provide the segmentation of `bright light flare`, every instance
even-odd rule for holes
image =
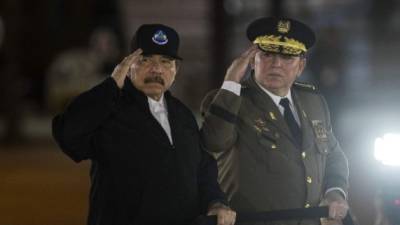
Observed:
[[[375,149],[374,153],[375,159],[379,161],[383,164],[389,166],[400,166],[400,134],[387,133],[389,134],[385,134],[382,139],[382,137],[377,138],[375,141]]]

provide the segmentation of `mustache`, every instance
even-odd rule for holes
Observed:
[[[282,75],[282,73],[278,71],[276,71],[268,73],[269,76],[277,77],[281,77]]]
[[[148,77],[144,79],[144,82],[145,84],[150,83],[158,83],[164,86],[165,84],[165,82],[162,77],[158,76],[150,76],[152,77]]]

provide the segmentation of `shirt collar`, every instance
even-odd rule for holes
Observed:
[[[152,98],[148,97],[147,97],[150,109],[154,110],[152,111],[157,111],[157,109],[162,109],[166,110],[166,108],[164,99],[164,95],[163,93],[158,101],[157,101]]]
[[[293,105],[293,101],[291,93],[291,89],[289,89],[288,93],[284,96],[279,96],[269,91],[256,81],[256,83],[264,92],[268,94],[277,106],[281,105],[279,104],[281,99],[283,98],[287,98],[288,99],[290,104]]]

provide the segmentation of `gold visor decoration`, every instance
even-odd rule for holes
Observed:
[[[307,50],[304,44],[294,39],[285,37],[283,41],[281,41],[282,36],[268,35],[264,35],[266,36],[260,36],[256,38],[253,42],[254,44],[258,44],[260,48],[266,51],[292,55],[298,55],[302,53],[302,52],[306,52]]]

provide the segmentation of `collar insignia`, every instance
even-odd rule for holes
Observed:
[[[269,112],[269,115],[272,120],[277,120],[275,114],[273,112]]]

